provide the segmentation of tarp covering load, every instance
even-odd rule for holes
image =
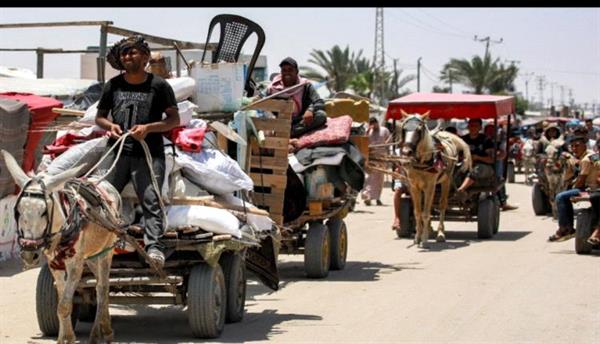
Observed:
[[[51,122],[55,120],[59,114],[52,112],[52,108],[61,108],[63,103],[52,98],[28,94],[10,92],[8,93],[0,93],[0,99],[12,99],[26,104],[31,114],[31,121],[29,126],[22,166],[23,170],[27,172],[34,170],[37,164],[41,160],[42,154],[42,146],[51,142],[52,136],[46,135],[43,131]],[[49,142],[46,142],[45,136]]]
[[[14,209],[17,198],[17,195],[10,195],[0,199],[0,223],[2,224],[0,227],[0,262],[17,256],[16,255],[18,248],[16,241],[16,223],[14,215]]]
[[[388,105],[386,116],[386,120],[391,119],[398,119],[402,118],[402,111],[410,114],[415,113],[422,114],[431,110],[429,119],[450,119],[459,116],[462,118],[483,118],[481,119],[493,118],[505,115],[514,114],[514,96],[501,96],[466,94],[430,93],[413,93],[411,94],[391,101]]]
[[[10,99],[0,98],[0,148],[10,152],[20,165],[23,161],[24,149],[27,139],[27,132],[30,122],[30,113],[26,104]],[[12,177],[6,167],[4,159],[0,159],[0,198],[4,197],[15,192],[16,187]]]

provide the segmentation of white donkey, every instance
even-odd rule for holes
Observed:
[[[115,234],[103,227],[91,222],[83,221],[81,226],[71,218],[66,222],[67,215],[79,216],[79,207],[85,208],[91,205],[73,188],[65,187],[65,183],[80,174],[83,166],[79,166],[54,176],[39,175],[27,176],[10,153],[2,151],[6,165],[16,183],[22,190],[15,205],[15,214],[17,222],[18,242],[21,248],[21,257],[27,267],[38,265],[42,249],[48,261],[50,270],[54,278],[58,299],[57,313],[59,325],[57,343],[74,343],[76,338],[71,321],[74,294],[80,280],[85,262],[97,279],[96,292],[97,309],[93,326],[90,334],[89,343],[96,343],[103,339],[109,344],[113,338],[108,306],[109,276],[113,253],[112,247],[117,238]],[[121,213],[121,199],[119,194],[108,182],[102,181],[98,186],[105,195],[111,215]],[[47,336],[57,331],[50,326],[42,330]],[[63,209],[64,199],[75,200]]]
[[[537,144],[533,139],[529,138],[525,142],[522,148],[522,163],[524,171],[525,179],[525,183],[529,186],[531,183],[529,176],[535,172],[536,156]]]
[[[466,172],[471,170],[472,162],[469,147],[460,137],[445,131],[441,131],[437,128],[430,132],[427,127],[427,121],[430,111],[422,115],[418,114],[408,114],[401,109],[403,117],[401,123],[397,125],[396,131],[401,147],[401,156],[409,160],[402,165],[407,175],[413,206],[413,210],[416,223],[416,233],[414,243],[424,248],[428,245],[429,232],[431,228],[431,212],[434,199],[436,184],[441,184],[441,192],[439,204],[440,213],[436,241],[445,242],[444,223],[445,214],[448,204],[448,198],[451,184],[457,171],[456,167],[459,159],[459,153],[463,153],[463,163],[459,170]],[[435,155],[439,149],[435,147],[434,139],[439,141],[442,158],[445,164],[445,168],[440,170],[434,167]]]

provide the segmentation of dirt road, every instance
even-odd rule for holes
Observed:
[[[349,234],[348,262],[345,270],[333,272],[325,280],[308,280],[304,275],[301,255],[280,257],[281,289],[273,293],[253,280],[248,287],[247,310],[243,322],[227,326],[219,342],[257,342],[261,341],[313,343],[317,342],[490,343],[600,343],[600,255],[580,256],[575,254],[573,240],[560,243],[549,243],[545,240],[557,227],[549,217],[535,217],[531,208],[530,187],[520,184],[509,184],[510,202],[520,204],[519,210],[501,213],[500,232],[491,240],[477,240],[475,223],[447,223],[447,243],[432,243],[429,250],[418,249],[409,239],[398,239],[390,229],[392,218],[392,194],[389,188],[384,191],[382,207],[359,205],[347,219]],[[35,282],[39,269],[20,272],[15,264],[0,263],[0,343],[51,343],[54,339],[41,336],[35,316]],[[180,306],[111,306],[112,321],[117,343],[195,343],[188,326],[185,312]],[[78,323],[76,330],[79,339],[84,343],[90,331],[90,323]]]

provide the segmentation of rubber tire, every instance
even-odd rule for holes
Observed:
[[[84,322],[94,322],[96,314],[97,308],[97,304],[79,304],[79,321]]]
[[[238,252],[231,252],[222,255],[220,262],[223,272],[225,280],[227,293],[227,301],[225,323],[234,323],[239,322],[243,319],[245,308],[247,278],[245,258]]]
[[[330,260],[330,236],[328,227],[320,223],[312,223],[309,227],[305,242],[304,259],[304,267],[308,278],[323,278],[327,276],[329,272]]]
[[[508,163],[507,170],[507,179],[508,183],[515,183],[515,167],[514,163]]]
[[[495,213],[498,206],[493,197],[489,197],[489,196],[479,201],[478,207],[477,222],[477,237],[481,239],[490,239],[493,235],[496,222],[496,217]]]
[[[591,236],[592,232],[591,219],[591,209],[581,209],[577,215],[576,224],[575,249],[577,254],[588,254],[592,252],[592,245],[587,243],[587,239]]]
[[[330,270],[343,270],[345,267],[347,257],[348,243],[347,227],[344,221],[336,218],[328,220],[327,225],[330,235]]]
[[[495,223],[493,233],[494,235],[498,233],[499,232],[500,218],[500,203],[498,199],[496,198],[494,198],[496,204],[495,211]]]
[[[547,214],[548,204],[547,198],[540,187],[539,183],[535,183],[532,188],[532,205],[534,212],[536,216],[542,216]]]
[[[38,325],[42,333],[46,336],[57,336],[59,331],[59,322],[57,313],[58,297],[56,289],[54,285],[54,279],[47,264],[44,264],[41,268],[37,279],[36,292],[36,312]],[[79,305],[73,304],[71,319],[73,329],[75,329],[79,315]]]
[[[416,224],[413,211],[412,202],[411,198],[401,198],[400,203],[400,229],[396,230],[397,238],[411,238],[412,234],[416,233]]]
[[[187,295],[188,319],[193,335],[199,338],[217,338],[222,332],[224,327],[226,310],[226,286],[223,272],[220,264],[213,267],[207,264],[201,264],[193,267],[189,275]]]

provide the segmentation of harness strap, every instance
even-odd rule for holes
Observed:
[[[100,257],[105,255],[111,250],[114,248],[114,245],[112,245],[105,248],[101,251],[98,253],[86,258],[88,260],[93,260]]]

